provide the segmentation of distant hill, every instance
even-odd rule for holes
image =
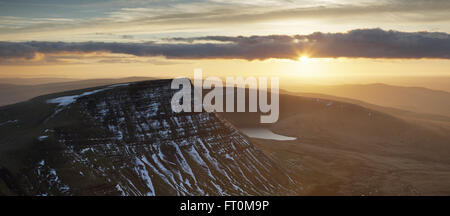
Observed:
[[[450,116],[450,93],[445,91],[433,90],[420,87],[404,87],[381,84],[365,84],[363,85],[338,85],[330,86],[308,85],[300,85],[296,87],[295,91],[299,93],[317,93],[360,100],[366,102],[377,105],[396,108],[421,113],[426,113],[440,115]]]
[[[445,134],[449,133],[450,125],[450,116],[439,115],[426,113],[421,113],[395,108],[377,105],[365,102],[360,100],[347,98],[317,93],[300,93],[292,92],[281,90],[283,94],[300,96],[304,97],[313,98],[318,98],[324,100],[328,100],[349,103],[361,106],[369,109],[374,110],[407,120],[410,122],[416,122],[424,126],[429,126],[434,128]]]
[[[80,79],[61,78],[57,78],[47,77],[48,78],[42,77],[44,78],[0,78],[0,84],[5,84],[24,85],[36,85],[52,83],[69,82],[80,80]]]

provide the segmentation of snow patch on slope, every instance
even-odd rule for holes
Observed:
[[[77,95],[65,96],[47,100],[46,103],[58,104],[58,106],[67,106],[75,102],[76,102],[77,99],[81,97],[90,95],[107,90],[117,87],[122,86],[126,86],[130,84],[126,83],[124,84],[117,84],[109,86],[105,88],[95,90],[82,93],[83,94]]]

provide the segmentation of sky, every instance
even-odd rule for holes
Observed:
[[[446,0],[321,0],[317,1],[305,0],[196,0],[192,1],[172,0],[92,0],[44,0],[40,1],[26,0],[0,1],[0,77],[49,77],[94,78],[140,76],[164,77],[189,76],[195,68],[201,68],[207,73],[221,76],[234,75],[274,75],[289,79],[334,81],[344,81],[351,77],[410,76],[450,76],[450,1]]]

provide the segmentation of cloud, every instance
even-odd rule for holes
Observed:
[[[358,29],[343,33],[326,33],[318,32],[306,35],[283,35],[251,36],[247,37],[241,36],[234,37],[224,36],[213,36],[182,38],[170,38],[160,42],[130,43],[82,42],[67,43],[63,42],[0,42],[0,59],[32,59],[38,54],[75,53],[99,53],[126,54],[141,57],[149,57],[162,56],[168,59],[231,59],[262,60],[271,58],[284,59],[297,59],[302,55],[320,58],[336,58],[341,57],[360,58],[429,58],[450,59],[450,35],[446,33],[432,32],[412,32],[386,31],[379,29]]]
[[[176,0],[170,1],[155,0],[151,1],[116,1],[116,3],[106,2],[96,4],[90,3],[78,4],[54,3],[63,9],[50,11],[41,4],[23,4],[10,2],[12,9],[8,7],[1,7],[0,26],[0,40],[10,41],[39,40],[62,40],[77,41],[101,39],[109,39],[108,33],[125,33],[140,39],[144,37],[151,38],[169,32],[219,32],[216,34],[248,34],[257,32],[296,33],[308,33],[321,29],[336,31],[346,30],[350,28],[373,27],[378,27],[414,30],[423,29],[431,30],[435,28],[449,32],[450,26],[450,1],[446,0],[363,0],[355,1],[351,0],[329,1],[289,0],[257,0],[251,1],[227,0],[204,0],[188,1]],[[104,38],[91,36],[100,31],[106,33]],[[23,14],[17,14],[18,9],[23,10]],[[52,13],[52,17],[44,17]],[[88,10],[88,15],[84,16]]]
[[[106,36],[118,38],[123,39],[134,39],[134,36],[132,35],[121,35],[110,33],[96,32],[95,35]]]

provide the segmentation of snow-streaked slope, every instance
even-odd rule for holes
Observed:
[[[79,95],[75,95],[65,96],[60,97],[47,100],[46,102],[49,103],[58,104],[58,106],[67,106],[75,102],[78,98],[90,95],[103,91],[111,89],[115,87],[122,86],[126,86],[129,84],[116,84],[114,85],[108,86],[108,87],[85,92]]]
[[[49,100],[58,104],[54,109],[61,109],[57,106],[68,106],[46,121],[49,126],[41,136],[47,137],[38,141],[44,146],[59,146],[61,149],[50,149],[59,153],[57,157],[52,154],[43,155],[36,163],[35,171],[28,175],[28,179],[38,179],[39,185],[29,189],[39,195],[75,194],[94,195],[276,195],[293,193],[295,184],[284,171],[271,161],[228,122],[213,113],[172,113],[170,105],[171,96],[176,92],[170,90],[170,80],[158,80],[105,88],[74,96],[63,96],[64,100],[57,99]],[[65,103],[67,97],[71,97],[70,103]]]

